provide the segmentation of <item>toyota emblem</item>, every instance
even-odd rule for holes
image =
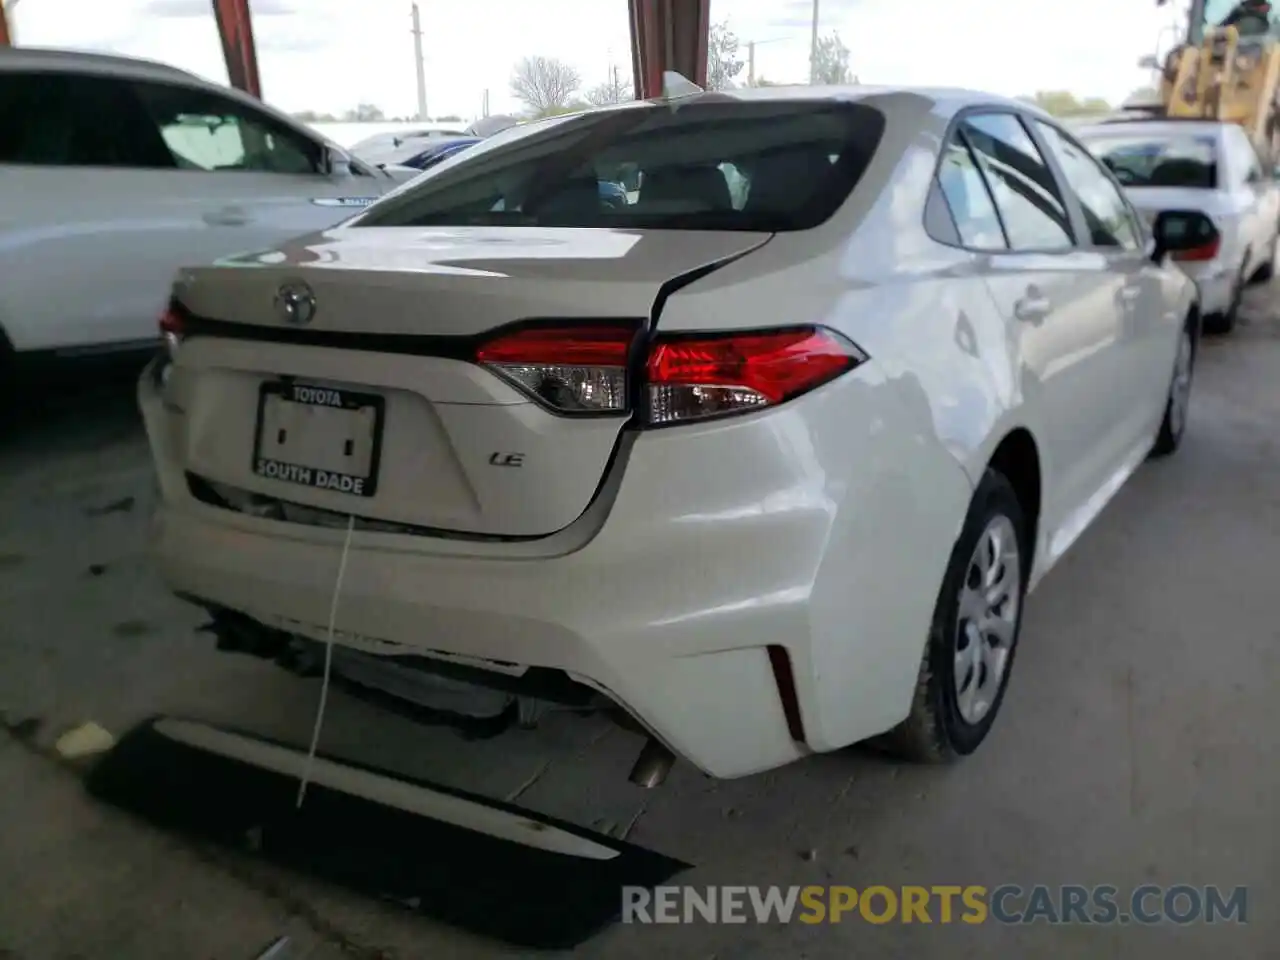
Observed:
[[[316,299],[314,293],[307,283],[300,281],[292,281],[280,286],[274,298],[274,305],[278,316],[286,323],[301,326],[310,323],[316,313]]]

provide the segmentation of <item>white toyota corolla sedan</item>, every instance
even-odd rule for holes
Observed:
[[[683,757],[714,777],[737,777],[876,736],[918,760],[970,754],[988,734],[1009,681],[1025,597],[1149,455],[1173,452],[1183,433],[1200,324],[1195,286],[1166,257],[1212,240],[1214,226],[1197,213],[1166,211],[1149,233],[1107,171],[1050,117],[1023,103],[954,90],[805,88],[737,91],[631,104],[510,131],[444,163],[345,224],[277,249],[183,272],[161,325],[168,347],[140,381],[140,400],[163,494],[152,535],[160,572],[173,590],[210,610],[222,646],[308,664],[315,651],[495,692],[517,704],[551,702],[608,709],[646,735],[646,756]],[[638,183],[621,207],[604,202],[600,182]]]

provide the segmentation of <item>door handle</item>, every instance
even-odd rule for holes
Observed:
[[[1120,301],[1125,304],[1131,304],[1137,301],[1141,295],[1141,289],[1132,286],[1122,288],[1119,294]]]
[[[202,218],[205,223],[212,226],[242,226],[250,223],[250,217],[242,208],[234,207],[227,207],[205,213]]]
[[[1015,303],[1014,314],[1018,320],[1030,323],[1038,323],[1043,321],[1051,311],[1051,304],[1047,298],[1038,294],[1029,293]]]

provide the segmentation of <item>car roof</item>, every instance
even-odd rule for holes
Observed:
[[[925,86],[867,85],[862,84],[827,86],[800,85],[760,87],[701,93],[682,99],[730,98],[743,101],[804,100],[826,99],[836,101],[855,101],[874,98],[879,99],[895,94],[910,94],[931,101],[939,112],[956,112],[972,106],[996,106],[1049,116],[1034,104],[1009,97],[962,88]]]
[[[0,47],[0,71],[15,70],[53,70],[94,73],[139,79],[178,80],[205,85],[216,86],[192,73],[167,64],[140,58],[84,51],[35,47]]]
[[[307,131],[309,136],[336,147],[332,140],[267,103],[239,90],[209,81],[191,72],[163,63],[141,58],[57,48],[25,47],[0,47],[0,74],[25,70],[88,74],[134,80],[146,80],[183,85],[212,92],[224,97],[241,102],[271,116],[284,125],[299,131]]]
[[[861,84],[832,86],[799,84],[788,86],[774,86],[702,92],[665,99],[657,98],[583,110],[576,113],[619,111],[663,104],[677,106],[689,103],[795,101],[812,102],[816,100],[839,102],[874,101],[874,107],[891,113],[896,109],[890,98],[897,96],[911,96],[917,100],[909,107],[904,103],[903,108],[915,113],[919,108],[919,99],[928,102],[934,114],[947,117],[972,107],[984,107],[1020,111],[1052,122],[1056,119],[1033,103],[1024,100],[962,88],[924,86],[866,85]],[[564,119],[572,113],[530,121],[522,125],[549,123]]]
[[[1123,135],[1130,132],[1150,136],[1174,138],[1190,134],[1211,135],[1217,138],[1227,127],[1230,121],[1221,121],[1199,118],[1172,118],[1163,117],[1150,119],[1114,119],[1075,128],[1075,134],[1080,137],[1092,136]]]

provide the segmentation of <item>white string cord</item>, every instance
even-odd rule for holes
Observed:
[[[321,733],[330,683],[337,611],[356,517],[350,514],[348,522],[330,606],[327,628],[321,690],[309,748],[296,800],[296,808],[300,809],[304,801]]]

